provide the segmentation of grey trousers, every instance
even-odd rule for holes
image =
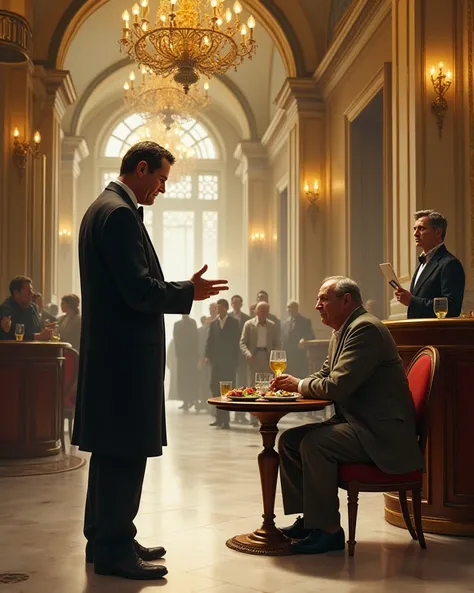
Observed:
[[[370,463],[371,459],[363,448],[355,432],[349,423],[334,418],[324,423],[310,424],[290,429],[282,433],[278,446],[280,457],[280,472],[284,510],[285,514],[303,513],[305,528],[312,529],[318,528],[327,531],[333,531],[340,527],[338,488],[338,463]]]

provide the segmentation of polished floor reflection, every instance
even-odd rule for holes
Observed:
[[[225,548],[226,539],[236,534],[250,531],[259,525],[262,508],[256,457],[261,447],[260,435],[252,427],[239,425],[229,432],[210,428],[208,415],[185,414],[169,405],[170,444],[163,458],[149,461],[140,514],[137,519],[138,539],[143,545],[164,545],[168,550],[165,562],[169,570],[168,580],[151,584],[97,576],[84,564],[84,542],[81,531],[87,472],[87,466],[68,473],[36,477],[6,478],[0,480],[0,573],[28,574],[29,580],[15,584],[0,584],[0,593],[102,593],[151,592],[164,587],[168,593],[210,592],[215,593],[304,593],[323,592],[340,593],[397,592],[457,593],[474,590],[474,539],[427,536],[428,552],[420,551],[417,543],[411,541],[407,532],[384,523],[382,495],[376,494],[361,495],[358,525],[356,556],[350,560],[344,552],[320,556],[270,558],[244,555]],[[293,519],[283,517],[279,492],[277,498],[277,524],[288,524]],[[346,523],[345,494],[341,492],[343,519]],[[282,421],[282,428],[295,423],[296,419],[287,418]]]

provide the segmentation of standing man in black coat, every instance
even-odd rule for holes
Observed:
[[[164,313],[189,313],[193,300],[203,300],[225,289],[224,282],[204,279],[205,266],[187,282],[165,282],[157,255],[143,223],[143,209],[139,204],[151,206],[159,193],[164,193],[171,166],[175,160],[172,154],[154,142],[141,142],[131,147],[123,159],[119,178],[110,184],[84,215],[79,234],[79,254],[83,307],[81,351],[73,442],[82,450],[91,452],[84,530],[87,540],[86,561],[93,562],[95,573],[134,579],[157,579],[166,575],[166,568],[145,561],[161,558],[166,552],[163,548],[144,548],[135,541],[136,529],[133,522],[138,511],[147,457],[160,456],[166,441],[164,398],[165,348]]]
[[[229,314],[229,316],[235,318],[239,323],[239,327],[240,333],[242,333],[243,327],[248,320],[250,320],[250,316],[246,314],[242,311],[243,301],[243,297],[237,294],[232,296],[231,301],[231,306],[232,310]],[[236,376],[236,387],[242,387],[247,385],[247,362],[245,357],[239,347],[239,358]],[[235,422],[246,423],[246,414],[242,412],[235,412]]]
[[[239,322],[228,315],[229,304],[227,300],[223,299],[217,300],[218,312],[218,318],[211,323],[206,348],[206,359],[211,366],[211,391],[213,397],[220,397],[220,381],[231,381],[235,383],[240,351],[239,343],[240,339],[240,329]],[[216,418],[215,422],[211,424],[225,429],[229,429],[229,411],[217,410]]]
[[[310,319],[303,316],[299,313],[299,303],[295,301],[290,301],[287,306],[289,316],[282,324],[282,348],[287,352],[287,366],[286,373],[295,376],[307,376],[309,373],[309,367],[307,355],[301,344],[305,341],[314,339],[315,338]]]
[[[417,246],[423,250],[419,258],[419,264],[416,269],[410,285],[410,290],[400,288],[394,292],[396,299],[408,308],[407,318],[436,318],[433,307],[435,297],[446,297],[448,301],[448,312],[447,317],[457,317],[461,314],[465,284],[465,274],[461,262],[447,250],[444,242],[447,228],[447,219],[439,213],[432,210],[423,210],[415,213],[414,237]]]

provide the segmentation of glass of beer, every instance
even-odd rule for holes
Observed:
[[[57,325],[51,329],[53,329],[53,332],[51,338],[52,341],[59,342],[61,339],[58,327]]]
[[[448,298],[444,297],[437,297],[439,298],[434,298],[434,307],[433,305],[435,315],[439,319],[443,319],[447,316],[448,310]]]
[[[16,324],[15,331],[15,335],[16,341],[23,341],[25,332],[25,328],[24,324]]]
[[[233,385],[233,381],[221,381],[219,382],[220,388],[220,393],[221,397],[225,397],[228,392],[232,390]]]
[[[270,367],[273,372],[277,376],[281,375],[287,366],[287,362],[286,351],[282,350],[272,350],[270,356]]]

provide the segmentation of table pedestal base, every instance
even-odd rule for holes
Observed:
[[[238,535],[226,541],[227,547],[237,551],[256,555],[277,556],[289,555],[291,553],[289,545],[291,540],[282,534],[277,528],[271,529],[266,529],[262,527],[251,533]]]

